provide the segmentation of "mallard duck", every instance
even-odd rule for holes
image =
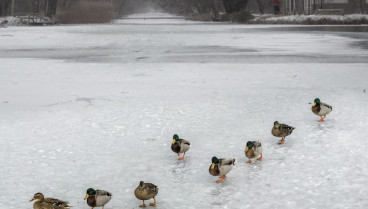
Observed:
[[[68,206],[68,203],[64,201],[52,198],[44,198],[44,195],[41,193],[36,193],[32,199],[29,202],[36,200],[32,207],[35,209],[59,209],[70,208],[73,206]]]
[[[213,157],[211,166],[209,168],[209,173],[214,176],[220,176],[220,179],[215,182],[220,183],[222,183],[225,178],[226,178],[226,174],[231,171],[233,167],[236,163],[236,160],[234,159],[226,158],[218,159],[217,157]]]
[[[149,204],[150,206],[154,206],[156,205],[156,201],[155,197],[158,193],[159,188],[155,185],[151,183],[145,183],[142,181],[141,180],[138,186],[135,190],[134,195],[135,193],[136,198],[143,201],[143,203],[140,207],[146,207],[145,203],[144,202],[146,200],[148,200],[152,198],[154,199],[154,202]]]
[[[112,198],[112,194],[109,192],[102,190],[94,190],[93,188],[89,188],[86,193],[84,200],[88,199],[87,200],[87,204],[93,209],[95,207],[101,207],[102,205],[102,209],[104,209],[104,205],[108,203],[111,199]]]
[[[258,160],[262,160],[262,147],[260,142],[258,141],[248,141],[245,150],[245,154],[248,159],[250,159],[245,163],[250,163],[253,161],[249,160],[257,157],[260,155],[260,157],[256,159]]]
[[[173,139],[172,143],[171,148],[173,152],[177,153],[178,156],[180,156],[179,152],[180,153],[184,153],[183,156],[178,158],[178,160],[183,160],[186,152],[189,150],[190,146],[190,145],[189,141],[182,139],[181,140],[177,134],[176,133],[173,137]]]
[[[275,121],[271,132],[273,133],[271,134],[277,137],[282,137],[282,139],[277,143],[279,144],[283,144],[286,136],[290,135],[295,128],[287,125],[285,124],[279,124],[278,121]]]
[[[313,103],[312,108],[311,107],[313,113],[321,117],[320,120],[317,121],[320,122],[324,121],[325,118],[327,114],[329,114],[332,110],[332,106],[329,105],[325,103],[320,102],[320,99],[318,98],[316,98]]]

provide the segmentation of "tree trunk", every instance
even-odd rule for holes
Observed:
[[[46,0],[45,7],[45,15],[50,18],[51,18],[56,14],[57,4],[57,0]]]
[[[11,2],[8,0],[0,0],[0,16],[8,16],[11,12]]]
[[[264,6],[261,1],[262,0],[256,0],[259,10],[260,14],[264,14]]]
[[[357,13],[362,13],[362,11],[359,2],[358,4],[358,0],[354,0],[353,3],[354,1],[354,12]]]

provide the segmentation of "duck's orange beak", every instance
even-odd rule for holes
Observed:
[[[35,198],[32,198],[32,199],[28,201],[31,202],[35,200]]]
[[[89,196],[87,193],[86,196],[85,195],[84,200],[86,200]]]

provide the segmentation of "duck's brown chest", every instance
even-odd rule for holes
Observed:
[[[179,144],[179,142],[175,142],[175,143],[171,145],[171,148],[173,152],[178,153],[179,153],[181,148]]]
[[[319,105],[312,107],[312,112],[317,115],[318,115],[318,114],[320,111],[321,110],[321,106]]]
[[[219,176],[220,173],[219,168],[217,164],[216,163],[214,169],[211,169],[211,165],[209,168],[209,173],[214,176]]]
[[[271,132],[273,136],[279,137],[280,133],[279,129],[275,128],[276,127],[273,127]]]
[[[95,196],[89,196],[87,199],[87,204],[91,207],[96,207],[96,200]]]
[[[250,149],[245,153],[246,157],[250,158],[248,159],[256,157],[255,154],[254,149]]]

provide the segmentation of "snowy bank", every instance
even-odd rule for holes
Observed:
[[[335,24],[368,24],[368,15],[362,14],[355,14],[340,16],[342,15],[300,15],[282,16],[278,16],[267,14],[263,15],[259,15],[252,20],[248,23],[255,24],[301,24],[314,25]]]

